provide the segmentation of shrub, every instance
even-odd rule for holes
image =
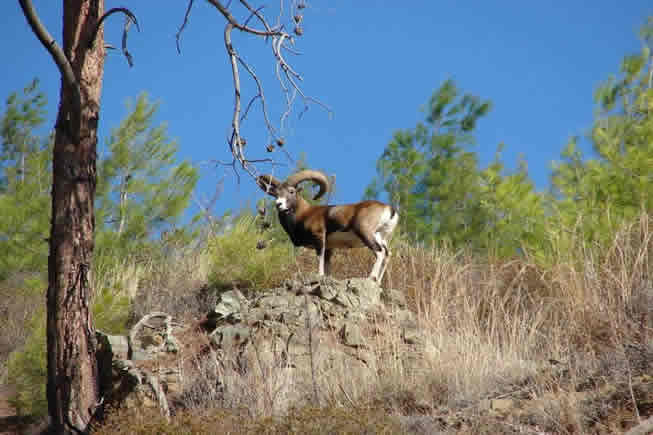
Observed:
[[[293,259],[293,248],[286,239],[280,240],[276,237],[263,249],[257,249],[257,244],[263,237],[256,227],[256,219],[246,214],[235,221],[232,228],[220,235],[213,237],[209,242],[210,262],[209,283],[219,289],[231,288],[235,286],[247,288],[269,288],[279,284],[288,275]]]
[[[44,305],[36,305],[41,307],[23,327],[26,331],[30,331],[23,346],[11,353],[7,366],[9,382],[13,387],[15,394],[10,401],[20,415],[35,417],[41,417],[47,414],[46,384],[47,380],[46,339],[46,314]],[[100,279],[96,279],[97,292],[92,307],[96,328],[111,333],[124,333],[129,312],[129,299],[119,279],[121,272],[119,267],[104,274],[100,273]],[[116,279],[108,279],[109,275]]]
[[[47,376],[46,353],[46,328],[45,313],[42,308],[32,319],[31,332],[25,344],[21,350],[13,353],[9,358],[8,367],[9,381],[16,392],[14,396],[10,398],[11,405],[15,407],[18,415],[40,417],[47,414],[46,386]]]
[[[41,275],[36,273],[16,273],[0,283],[0,298],[3,302],[0,306],[0,317],[3,321],[0,336],[0,384],[4,382],[9,356],[15,350],[23,346],[30,333],[29,324],[34,314],[34,306],[41,306],[44,302],[43,292],[47,285]]]

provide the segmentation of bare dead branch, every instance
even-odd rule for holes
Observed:
[[[262,31],[257,29],[240,24],[231,13],[227,7],[223,5],[217,0],[208,0],[212,5],[216,7],[232,26],[242,31],[256,35],[261,36],[278,36],[284,33],[280,29],[278,30],[271,29],[270,31],[266,30]]]
[[[245,119],[254,102],[261,97],[260,93],[251,98],[241,116],[241,125]]]
[[[126,18],[123,32],[122,41],[122,51],[127,60],[128,63],[130,67],[133,67],[133,59],[127,48],[127,38],[128,30],[132,22],[129,18]]]
[[[284,9],[284,0],[280,0],[280,13],[275,26],[271,26],[263,13],[264,6],[255,7],[247,0],[232,1],[208,0],[224,17],[227,22],[224,32],[224,42],[231,67],[234,86],[234,106],[231,124],[231,131],[227,139],[233,158],[231,163],[219,162],[219,164],[232,167],[236,171],[236,164],[254,178],[258,175],[254,163],[274,163],[273,159],[263,159],[253,160],[246,157],[244,149],[244,141],[241,136],[241,127],[255,102],[260,100],[266,130],[273,139],[278,140],[298,95],[303,99],[304,107],[300,115],[307,110],[309,103],[316,103],[327,110],[331,114],[331,109],[317,99],[307,96],[299,86],[303,78],[284,57],[284,53],[294,55],[300,54],[291,47],[295,42],[294,36],[285,30],[281,21]],[[285,97],[286,107],[281,116],[279,130],[270,118],[262,82],[255,72],[253,67],[242,58],[232,42],[232,29],[237,29],[245,33],[271,40],[271,47],[275,62],[277,80]],[[244,68],[256,86],[257,93],[251,97],[243,109],[240,68]],[[239,4],[249,13],[243,21],[239,21],[230,10],[232,4]],[[177,35],[180,35],[187,23],[192,0],[190,0],[183,23]],[[301,7],[293,3],[290,12]],[[295,25],[299,22],[291,15],[290,19]],[[291,160],[287,150],[283,149],[284,154]],[[268,144],[267,150],[272,152],[273,146]]]
[[[285,127],[285,122],[286,120],[289,116],[291,111],[292,105],[297,94],[296,89],[295,91],[294,89],[292,93],[286,93],[286,98],[287,102],[286,105],[286,109],[282,115],[280,119],[280,129],[283,131]]]
[[[194,0],[190,0],[185,13],[183,22],[182,23],[177,33],[176,34],[176,43],[177,51],[180,55],[181,54],[180,45],[180,40],[181,34],[185,28],[188,22],[190,13],[194,2]]]
[[[132,23],[136,25],[137,30],[140,32],[140,27],[136,17],[128,8],[121,7],[111,9],[102,15],[95,28],[89,43],[89,47],[92,47],[96,38],[98,32],[105,19],[116,13],[121,13],[125,15],[125,24],[123,29],[122,42],[122,50],[130,67],[133,67],[133,60],[132,56],[127,49],[127,37],[129,28]]]
[[[122,13],[130,20],[136,25],[138,31],[140,32],[140,28],[137,20],[135,15],[128,9],[123,7],[116,7],[118,8],[113,8],[108,11],[102,15],[95,28],[91,38],[89,42],[89,46],[93,45],[96,38],[98,32],[105,19],[112,15],[116,13]]]
[[[279,13],[278,17],[277,18],[277,25],[278,27],[281,26],[282,19],[284,8],[284,0],[280,0]]]
[[[71,88],[73,95],[72,119],[73,127],[71,131],[73,135],[77,136],[79,129],[79,117],[81,113],[81,96],[80,87],[71,65],[62,49],[41,22],[32,4],[31,0],[19,0],[24,15],[33,32],[52,57],[59,70],[66,85]],[[77,141],[78,137],[73,138]]]
[[[277,137],[277,133],[269,118],[266,103],[262,85],[259,79],[254,72],[253,69],[238,56],[238,61],[245,69],[250,75],[256,83],[258,90],[258,94],[254,97],[260,97],[261,102],[262,106],[262,110],[266,126],[270,134],[275,138]]]
[[[260,11],[264,9],[264,5],[259,7],[260,8],[254,9],[246,2],[247,1],[241,0],[241,3],[246,6],[246,7],[250,12],[250,16],[243,22],[244,26],[248,26],[249,21],[255,16],[260,20],[266,29],[268,31],[272,31],[271,30],[264,19],[260,13]]]
[[[232,120],[232,134],[230,142],[231,151],[235,158],[242,162],[245,160],[242,152],[242,144],[240,136],[240,116],[241,104],[240,81],[238,67],[237,56],[232,44],[231,37],[231,32],[235,26],[230,22],[225,26],[224,36],[225,46],[231,62],[235,93],[234,114]]]

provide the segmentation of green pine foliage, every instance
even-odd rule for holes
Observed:
[[[96,235],[98,254],[114,256],[116,248],[136,252],[151,241],[153,235],[162,231],[176,229],[189,203],[191,195],[199,176],[197,171],[188,161],[176,162],[177,143],[168,137],[166,124],[152,126],[158,103],[150,103],[146,94],[141,94],[137,99],[130,113],[111,134],[106,147],[106,155],[102,156],[98,172],[98,183],[96,197]]]
[[[598,114],[587,139],[591,144],[595,157],[586,158],[578,148],[578,138],[572,138],[562,153],[562,160],[553,167],[552,182],[558,200],[554,204],[556,223],[560,228],[560,240],[565,241],[564,234],[582,233],[587,242],[602,242],[611,238],[624,221],[630,221],[641,213],[651,213],[653,209],[653,178],[651,170],[653,166],[653,58],[650,53],[653,40],[653,17],[641,30],[643,45],[641,53],[626,56],[622,62],[619,74],[599,86],[595,93]]]
[[[93,268],[95,289],[93,312],[96,327],[110,333],[125,333],[131,300],[121,276],[124,259],[160,251],[160,244],[154,239],[163,231],[170,231],[165,243],[188,239],[192,233],[180,222],[198,178],[198,172],[187,162],[176,162],[177,144],[168,138],[165,125],[152,127],[157,105],[149,103],[146,95],[140,95],[132,111],[117,129],[113,129],[105,154],[100,157],[96,198],[96,248]],[[21,277],[19,290],[44,309],[43,292],[47,284],[46,279],[51,196],[53,137],[39,137],[35,131],[43,124],[45,99],[35,79],[19,96],[16,92],[8,98],[5,112],[0,120],[2,143],[0,158],[0,207],[3,217],[0,221],[0,281],[13,277]],[[41,417],[47,412],[45,397],[46,362],[45,331],[45,310],[36,310],[31,322],[31,332],[23,347],[14,351],[8,363],[9,377],[17,393],[13,404],[23,413]]]
[[[45,307],[41,306],[33,317],[32,324],[25,326],[31,328],[31,333],[24,347],[20,350],[11,354],[8,364],[8,378],[16,393],[9,401],[20,415],[39,417],[47,415],[46,386],[47,382],[46,343],[46,326]]]
[[[52,138],[41,138],[34,132],[44,121],[46,98],[38,89],[38,80],[34,80],[21,94],[13,93],[7,98],[5,111],[0,122],[0,135],[2,142],[0,153],[0,209],[3,217],[0,221],[0,280],[6,279],[12,274],[27,272],[43,272],[43,266],[47,260],[47,237],[49,226],[49,214],[42,211],[49,210],[50,202],[51,167]]]
[[[0,134],[2,138],[2,145],[0,157],[0,163],[5,169],[12,168],[0,178],[5,189],[13,177],[15,182],[24,182],[34,175],[28,171],[26,160],[30,153],[38,151],[42,141],[34,133],[34,129],[40,126],[44,121],[45,111],[44,107],[47,103],[46,96],[38,90],[39,83],[38,79],[34,79],[30,84],[23,89],[22,96],[15,92],[6,99],[6,110],[0,122]]]
[[[430,242],[436,240],[447,240],[456,247],[480,231],[482,220],[480,213],[478,163],[476,154],[468,149],[474,144],[473,131],[478,121],[490,111],[491,103],[469,94],[462,94],[452,80],[447,80],[432,96],[426,108],[426,123],[419,123],[414,129],[397,131],[377,163],[378,176],[367,190],[366,197],[376,197],[386,194],[392,204],[400,209],[402,214],[401,224],[403,232],[413,239]]]
[[[543,242],[546,238],[546,208],[544,196],[536,191],[533,183],[529,178],[525,161],[521,161],[518,170],[507,174],[503,164],[500,159],[500,148],[493,163],[481,171],[481,190],[480,194],[482,213],[486,220],[483,224],[478,243],[483,248],[493,257],[510,257],[518,253],[525,254],[534,254],[541,251]]]
[[[495,161],[483,170],[479,168],[477,153],[470,149],[475,143],[473,132],[480,119],[491,110],[491,103],[469,94],[463,94],[449,79],[433,94],[427,106],[426,123],[419,123],[414,129],[397,131],[377,163],[378,176],[367,189],[366,197],[377,197],[386,195],[392,204],[400,209],[402,232],[413,241],[446,243],[456,249],[464,248],[499,256],[512,256],[531,248],[543,234],[544,208],[542,198],[535,190],[524,163],[514,174],[507,174],[500,158],[500,145]]]

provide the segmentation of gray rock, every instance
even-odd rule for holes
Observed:
[[[113,335],[106,334],[100,331],[96,331],[96,338],[98,341],[98,345],[111,355],[112,358],[126,359],[129,351],[127,336]]]
[[[213,334],[216,338],[215,344],[222,348],[235,348],[243,345],[250,339],[250,328],[246,325],[239,324],[235,325],[225,325],[217,329]]]
[[[358,300],[358,307],[366,310],[380,303],[381,288],[377,283],[370,279],[364,278],[352,278],[347,281],[347,291],[353,294]]]
[[[217,321],[227,319],[230,321],[238,321],[242,320],[241,315],[247,305],[247,301],[246,299],[239,290],[231,290],[225,292],[220,295],[220,298],[215,307],[207,316],[208,317]]]
[[[358,325],[352,322],[346,322],[343,327],[341,331],[341,336],[345,345],[353,347],[361,347],[365,346],[365,340]]]
[[[490,409],[496,411],[502,412],[507,411],[515,407],[515,401],[510,398],[501,398],[497,399],[492,399],[490,402]]]
[[[202,332],[191,329],[174,329],[169,316],[157,314],[161,325],[144,329],[133,337],[132,361],[127,360],[127,338],[104,335],[98,338],[110,352],[111,391],[121,391],[123,402],[141,406],[157,406],[166,414],[165,395],[183,394],[190,381],[183,379],[183,361],[192,361],[199,351],[214,358],[218,366],[236,368],[228,376],[247,376],[252,370],[292,379],[287,385],[293,388],[279,393],[287,405],[315,391],[333,391],[333,386],[324,383],[345,376],[363,383],[374,381],[378,376],[377,357],[385,351],[372,346],[372,342],[399,345],[402,362],[407,370],[418,372],[421,351],[425,341],[412,312],[406,309],[400,292],[389,290],[384,292],[378,284],[368,279],[356,278],[345,280],[311,275],[285,281],[282,287],[254,292],[249,300],[238,290],[224,292],[202,326],[209,336],[198,337]],[[391,335],[401,332],[402,342],[398,344]],[[347,388],[346,380],[340,388]],[[382,324],[374,322],[380,317]]]

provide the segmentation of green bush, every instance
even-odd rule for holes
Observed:
[[[248,288],[270,287],[279,284],[288,274],[290,266],[293,262],[293,248],[286,238],[282,239],[280,235],[261,234],[256,225],[256,218],[250,215],[246,215],[236,219],[232,228],[220,235],[213,237],[209,242],[210,264],[209,283],[218,288],[230,288],[236,285]],[[264,239],[269,241],[264,249],[257,249],[257,243]]]
[[[47,379],[46,340],[46,314],[45,309],[41,307],[34,315],[30,323],[25,326],[30,332],[23,347],[11,354],[8,363],[8,374],[9,380],[16,393],[10,400],[19,415],[27,415],[35,417],[47,415],[46,385]],[[118,283],[108,287],[100,284],[93,302],[93,315],[96,328],[112,334],[125,333],[130,306],[128,297]],[[120,270],[108,272],[106,274],[120,276]]]
[[[93,305],[93,318],[96,329],[111,334],[122,334],[126,333],[126,325],[129,317],[130,309],[130,301],[127,295],[119,288],[102,288],[97,293]]]
[[[94,295],[92,309],[95,328],[110,334],[125,334],[127,330],[127,324],[131,309],[131,298],[135,295],[143,270],[133,252],[125,248],[114,247],[110,249],[103,248],[99,250],[100,254],[95,256],[94,263]]]
[[[46,350],[46,320],[44,310],[40,310],[34,317],[32,321],[32,331],[22,349],[11,354],[8,364],[9,381],[17,393],[9,400],[19,415],[28,415],[36,417],[46,416],[47,412],[46,387],[47,375]]]

